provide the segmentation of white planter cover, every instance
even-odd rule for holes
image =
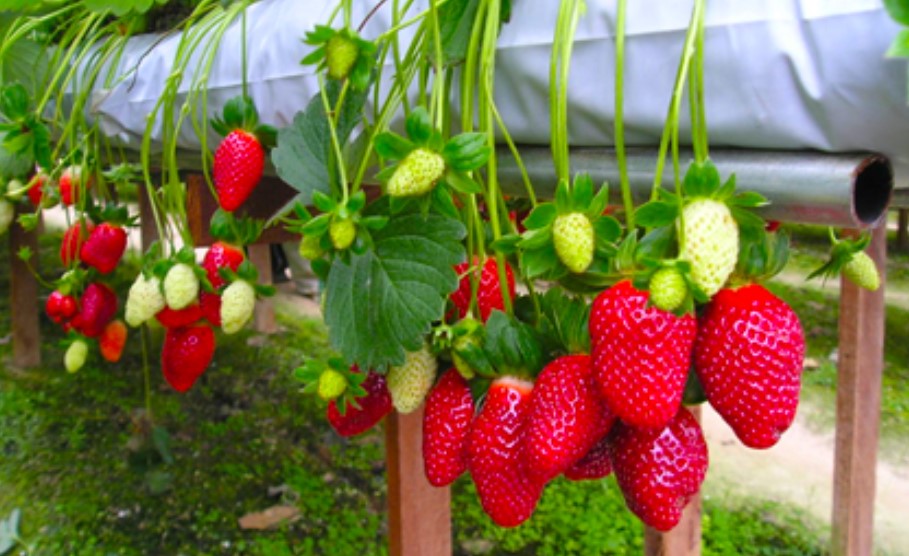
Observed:
[[[708,4],[705,69],[707,113],[711,145],[753,148],[883,152],[894,160],[898,186],[909,181],[909,109],[907,105],[906,61],[884,59],[884,53],[900,28],[885,13],[880,0],[711,0]],[[248,11],[249,89],[264,122],[285,127],[318,89],[313,67],[298,64],[311,49],[301,38],[317,24],[325,23],[335,1],[263,0]],[[660,136],[691,7],[691,1],[637,0],[629,1],[626,73],[626,133],[630,145],[656,145]],[[560,2],[515,0],[513,20],[505,26],[500,40],[496,90],[497,104],[516,142],[548,143],[548,68],[554,24]],[[612,145],[615,0],[587,0],[587,12],[578,27],[570,80],[569,132],[572,146]],[[176,35],[156,44],[157,36],[133,38],[121,65],[123,71],[138,66],[137,74],[108,91],[97,91],[92,108],[107,133],[138,147],[146,117],[162,91],[178,41]],[[237,20],[225,36],[209,80],[209,111],[216,114],[226,100],[241,93],[240,26]],[[373,37],[389,27],[390,11],[383,8],[372,18],[363,35]],[[179,146],[197,151],[200,145],[190,126],[184,126]],[[355,0],[355,23],[376,3]]]

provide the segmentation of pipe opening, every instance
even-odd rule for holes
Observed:
[[[883,156],[872,156],[867,158],[856,168],[853,183],[853,202],[855,215],[862,224],[869,226],[878,222],[886,211],[890,201],[893,187],[893,178],[892,167],[888,159]]]

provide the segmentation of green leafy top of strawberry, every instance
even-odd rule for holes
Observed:
[[[198,265],[196,262],[194,249],[190,246],[185,246],[169,258],[159,258],[149,263],[150,269],[145,273],[158,277],[162,283],[162,294],[163,292],[163,283],[166,276],[171,268],[179,264],[184,264],[191,268],[193,273],[199,281],[202,290],[209,293],[217,293],[208,278],[205,269]]]
[[[225,137],[235,130],[244,130],[252,133],[266,150],[276,146],[277,130],[272,126],[259,123],[258,111],[251,97],[241,95],[232,98],[225,103],[221,117],[211,118],[211,125],[219,135]]]
[[[578,174],[572,184],[562,180],[557,186],[554,201],[538,204],[523,222],[527,230],[520,236],[512,236],[504,238],[495,244],[495,248],[509,252],[516,248],[520,253],[521,267],[529,278],[556,280],[566,277],[571,271],[557,251],[560,249],[556,229],[561,217],[580,215],[579,221],[586,219],[593,231],[593,257],[584,272],[593,275],[601,275],[610,273],[610,261],[617,251],[615,243],[621,236],[621,226],[614,217],[603,214],[608,205],[608,187],[605,183],[597,192],[589,174]],[[570,288],[573,281],[563,281],[563,285]]]
[[[362,385],[369,373],[361,373],[354,367],[348,367],[341,357],[333,357],[326,360],[316,359],[310,359],[294,370],[294,377],[305,384],[303,392],[307,394],[318,394],[319,380],[326,371],[331,370],[340,374],[345,380],[347,385],[342,394],[336,400],[337,406],[341,415],[345,415],[349,406],[360,409],[357,399],[368,395]]]
[[[864,252],[870,243],[871,239],[869,234],[865,233],[855,238],[837,238],[833,230],[829,229],[829,235],[831,242],[831,247],[827,260],[819,267],[810,273],[807,277],[808,280],[818,277],[822,277],[825,279],[838,276],[849,263],[856,257],[858,253]]]
[[[52,160],[51,135],[47,126],[31,106],[31,101],[27,89],[19,83],[15,83],[0,88],[0,135],[2,135],[2,147],[22,160],[24,166],[29,167],[36,163],[42,167],[49,168],[53,166]]]
[[[209,234],[216,240],[220,240],[230,244],[239,246],[252,244],[258,239],[264,228],[264,221],[250,217],[237,217],[234,213],[218,208],[212,215],[209,226]]]
[[[272,296],[276,293],[276,289],[270,285],[259,284],[258,281],[259,276],[257,268],[250,260],[246,259],[238,266],[236,272],[229,267],[223,267],[218,269],[218,273],[225,282],[227,284],[240,280],[248,282],[253,288],[257,296],[262,297],[268,297]]]
[[[445,163],[436,185],[431,187],[432,195],[421,195],[425,202],[434,206],[440,213],[455,217],[459,215],[452,199],[451,190],[465,194],[476,194],[484,191],[479,183],[471,177],[469,173],[484,165],[491,154],[486,135],[478,132],[465,132],[445,140],[441,132],[433,126],[429,113],[422,105],[409,112],[405,122],[406,138],[393,132],[383,132],[375,138],[375,151],[382,159],[392,162],[376,176],[384,183],[388,183],[400,167],[407,166],[409,155],[437,155]],[[396,211],[396,204],[404,204],[407,200],[393,199],[392,211]]]
[[[736,269],[730,281],[734,285],[740,284],[765,282],[782,271],[788,262],[790,251],[790,239],[787,233],[778,230],[778,232],[758,234],[754,237],[743,238],[738,261]]]
[[[326,70],[330,78],[337,80],[348,79],[354,90],[361,91],[366,90],[371,81],[375,62],[376,44],[364,39],[355,31],[347,27],[337,30],[325,25],[317,25],[314,30],[307,33],[304,42],[317,47],[302,60],[300,64],[307,65],[318,64],[319,70]]]

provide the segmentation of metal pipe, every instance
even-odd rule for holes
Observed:
[[[712,150],[710,155],[724,179],[735,172],[738,191],[755,191],[765,196],[771,204],[760,209],[761,215],[770,220],[853,228],[871,228],[883,218],[890,202],[893,188],[893,172],[889,160],[883,155],[863,153],[838,154],[798,151]],[[588,172],[596,183],[609,182],[612,198],[618,203],[620,198],[618,169],[613,148],[572,148],[571,153],[572,172]],[[542,198],[552,198],[556,179],[550,150],[545,147],[529,147],[519,146],[520,155],[537,194]],[[656,149],[634,148],[627,151],[628,172],[635,203],[642,203],[649,199],[657,157]],[[521,174],[511,153],[501,149],[498,154],[498,175],[501,186],[506,193],[520,196],[524,190]],[[667,163],[662,183],[668,188],[673,183],[671,163]],[[693,158],[689,153],[682,153],[683,165]]]

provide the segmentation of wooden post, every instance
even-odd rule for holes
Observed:
[[[27,264],[18,258],[18,251],[24,247],[30,248],[33,254],[32,264],[37,264],[38,256],[38,229],[26,233],[15,220],[9,227],[9,244],[11,263],[10,289],[12,336],[13,349],[12,366],[19,368],[37,367],[41,362],[41,345],[39,321],[38,284]],[[21,211],[17,206],[16,213],[17,218]]]
[[[140,186],[138,193],[139,216],[141,245],[143,252],[148,249],[153,242],[158,239],[158,232],[154,216],[154,212],[148,197],[149,193],[145,186]]]
[[[259,273],[259,282],[263,284],[273,284],[270,248],[269,244],[256,243],[248,246],[248,256],[250,261],[257,269]],[[263,333],[273,333],[277,331],[277,326],[272,299],[267,298],[257,300],[256,306],[254,320],[256,330]]]
[[[699,556],[701,552],[701,521],[702,505],[700,493],[689,502],[684,510],[679,524],[671,530],[664,533],[649,527],[645,527],[644,542],[644,555],[649,556]],[[696,419],[701,423],[701,406],[693,406],[688,408]]]
[[[386,418],[386,446],[388,506],[389,552],[391,556],[447,556],[452,554],[450,489],[433,487],[425,478],[422,456],[422,432],[423,408],[405,416],[394,412]]]
[[[898,250],[905,251],[909,246],[909,209],[901,208],[898,211],[898,220],[897,229],[896,246]]]
[[[839,340],[836,433],[832,521],[832,555],[871,556],[873,549],[873,524],[882,373],[883,365],[885,309],[884,295],[886,252],[886,226],[882,225],[872,231],[872,241],[867,251],[875,262],[881,275],[881,286],[875,293],[864,290],[842,278],[839,324]]]

